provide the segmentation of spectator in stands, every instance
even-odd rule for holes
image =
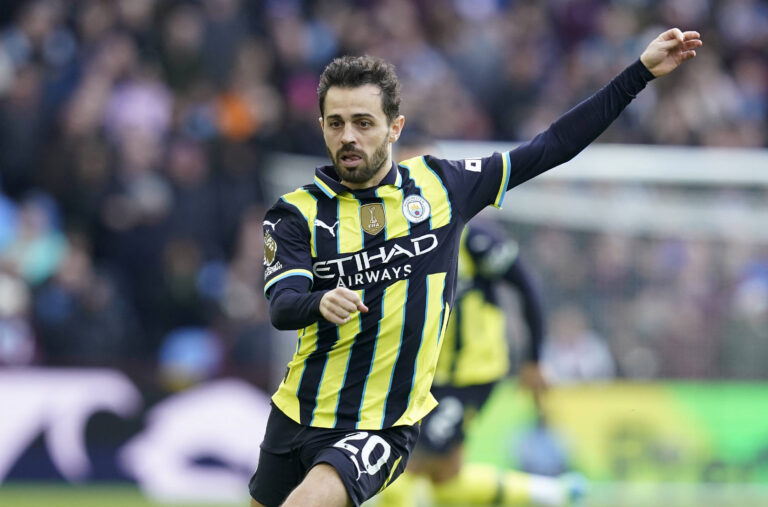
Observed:
[[[91,260],[114,285],[117,298],[135,311],[135,320],[148,336],[143,357],[154,362],[159,341],[167,330],[158,321],[155,307],[167,294],[179,264],[162,260],[169,238],[189,240],[200,249],[198,262],[188,264],[204,279],[217,270],[243,280],[226,285],[237,288],[260,279],[259,259],[240,253],[239,236],[272,196],[262,171],[272,149],[325,156],[325,149],[316,126],[315,77],[323,64],[341,53],[370,53],[396,62],[406,92],[403,104],[409,116],[431,118],[422,128],[433,138],[522,140],[543,129],[563,110],[609,79],[656,25],[698,26],[718,42],[702,53],[695,72],[684,70],[638,97],[602,140],[610,142],[768,147],[768,13],[763,2],[733,0],[682,2],[653,0],[628,2],[561,1],[411,2],[403,0],[378,0],[363,2],[213,0],[162,2],[155,0],[84,1],[28,0],[9,2],[0,14],[0,188],[14,210],[35,190],[54,198],[61,221],[47,239],[78,231],[93,244]],[[736,302],[723,305],[725,316],[713,310],[720,297],[717,287],[745,285],[741,270],[727,266],[727,247],[713,246],[713,254],[701,262],[679,257],[662,241],[627,242],[546,228],[522,243],[546,279],[546,299],[556,306],[591,297],[584,315],[617,352],[632,354],[633,360],[616,359],[621,374],[675,376],[737,374],[732,363],[713,359],[721,349],[742,357],[734,337],[748,334],[760,317]],[[61,269],[74,269],[59,246],[46,251],[48,267],[24,274],[34,309],[50,284],[60,284]],[[706,320],[706,348],[693,365],[665,359],[664,337],[680,341],[700,317]],[[3,214],[0,206],[0,249],[19,266],[28,263],[15,232],[28,227],[27,215]],[[689,302],[683,314],[691,316],[676,328],[669,309],[682,299]],[[250,332],[239,334],[237,350],[261,328],[256,317]],[[211,324],[223,314],[205,311],[200,324]],[[583,251],[594,251],[602,260],[598,270]],[[692,287],[691,280],[706,272],[702,287]],[[16,237],[13,256],[7,248],[10,237]],[[597,281],[598,297],[586,289]],[[758,365],[743,375],[760,375]]]

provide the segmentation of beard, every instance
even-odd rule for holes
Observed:
[[[367,154],[362,151],[357,150],[351,145],[345,145],[340,148],[334,156],[328,147],[326,147],[330,158],[340,179],[352,183],[364,183],[374,177],[386,162],[388,153],[388,141],[386,136],[382,143],[376,149],[369,160]],[[351,169],[344,167],[340,162],[341,153],[352,153],[361,158],[361,161],[356,168]]]

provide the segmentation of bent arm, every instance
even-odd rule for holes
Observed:
[[[301,329],[323,319],[337,325],[345,324],[355,312],[367,312],[368,308],[362,301],[359,294],[354,291],[341,287],[331,290],[309,292],[310,282],[306,277],[294,276],[279,281],[270,290],[270,318],[274,327],[280,330]]]
[[[309,292],[310,280],[304,277],[294,276],[279,281],[270,289],[271,295],[269,308],[272,325],[279,330],[301,329],[319,320],[322,316],[320,312],[320,301],[326,291]]]

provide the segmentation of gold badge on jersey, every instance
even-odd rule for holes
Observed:
[[[385,227],[386,221],[383,204],[379,203],[375,203],[360,206],[360,214],[361,224],[363,231],[371,235],[375,235],[382,231]]]
[[[272,265],[275,260],[276,253],[277,249],[277,242],[273,239],[269,233],[265,233],[264,238],[265,243],[264,250],[264,262],[266,266]]]

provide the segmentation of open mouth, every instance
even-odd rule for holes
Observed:
[[[347,152],[342,154],[339,158],[341,164],[346,167],[354,167],[358,165],[362,161],[362,157],[356,153]]]

